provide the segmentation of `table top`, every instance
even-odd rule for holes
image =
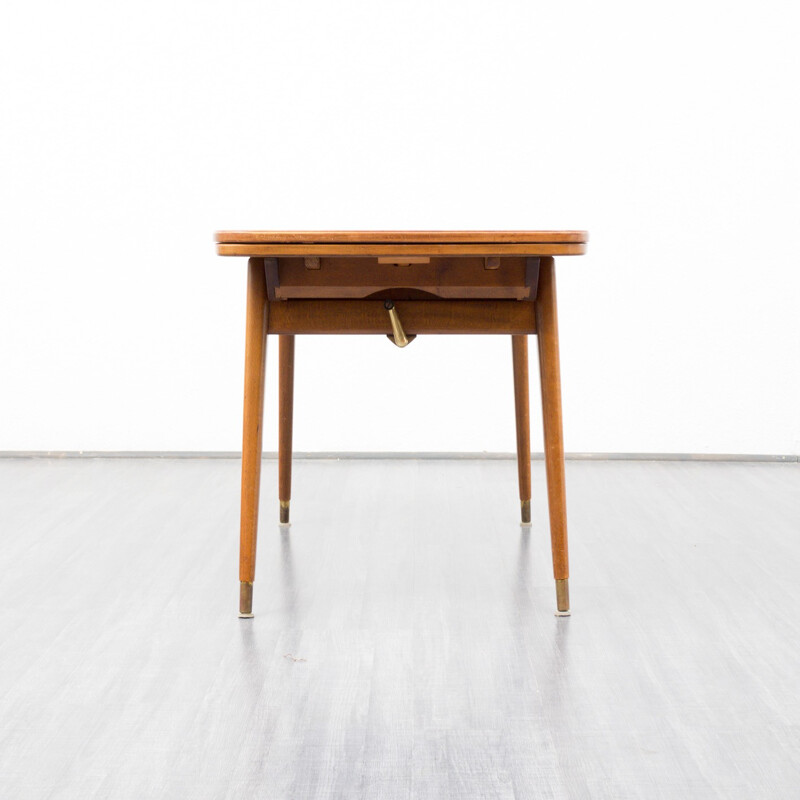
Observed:
[[[346,230],[342,231],[219,231],[215,237],[220,255],[380,255],[388,254],[425,255],[431,254],[452,255],[578,255],[585,252],[588,234],[584,231],[365,231]]]
[[[560,243],[570,242],[583,243],[588,242],[588,233],[584,231],[440,231],[429,230],[409,231],[367,231],[344,230],[340,231],[221,231],[216,234],[216,241],[222,243],[412,243]]]

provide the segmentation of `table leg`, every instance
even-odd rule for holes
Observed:
[[[294,359],[295,347],[295,335],[280,335],[279,340],[279,487],[280,524],[289,524],[291,488],[293,411]]]
[[[560,369],[557,316],[556,287],[553,257],[544,257],[541,262],[537,297],[535,303],[540,369],[544,432],[544,441],[553,566],[556,585],[557,613],[561,615],[569,615],[568,564],[564,454],[562,424]]]
[[[264,261],[260,258],[250,258],[248,265],[245,360],[241,500],[240,555],[240,618],[252,618],[252,597],[255,568],[262,447],[263,408],[269,306],[267,295]]]
[[[531,521],[531,465],[530,442],[529,389],[528,364],[528,335],[512,335],[512,352],[515,404],[519,493],[521,504],[521,523],[528,525]]]

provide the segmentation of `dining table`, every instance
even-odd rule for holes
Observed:
[[[266,357],[270,336],[278,336],[279,389],[278,394],[278,478],[279,524],[290,524],[295,336],[373,334],[387,337],[397,347],[406,347],[418,336],[450,334],[510,336],[515,408],[520,524],[531,524],[531,467],[528,360],[528,336],[536,336],[540,380],[548,509],[557,616],[570,615],[566,498],[555,264],[555,257],[584,255],[589,237],[585,231],[478,231],[360,231],[356,230],[320,231],[232,230],[216,233],[217,253],[225,257],[247,257],[247,279],[239,570],[239,617],[252,619],[259,506]]]

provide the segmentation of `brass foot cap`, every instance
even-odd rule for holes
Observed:
[[[568,579],[556,579],[556,582],[557,616],[569,616],[570,614],[569,588]]]
[[[521,500],[521,524],[526,525],[530,525],[531,521],[531,503],[530,499],[526,500]]]
[[[280,524],[285,525],[289,524],[290,505],[290,501],[285,501],[281,500],[280,503]]]
[[[252,609],[253,586],[252,582],[240,581],[240,590],[239,613],[239,618],[253,618]]]

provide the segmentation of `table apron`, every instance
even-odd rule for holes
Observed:
[[[522,300],[397,300],[394,305],[408,335],[429,334],[532,334],[536,332],[534,302]],[[268,334],[392,334],[389,316],[382,300],[307,300],[298,299],[269,302]]]

